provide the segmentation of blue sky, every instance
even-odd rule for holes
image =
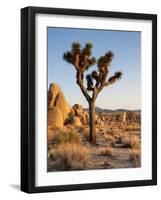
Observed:
[[[114,31],[106,30],[79,29],[63,28],[56,28],[48,28],[48,87],[50,83],[56,83],[60,86],[66,97],[66,98],[70,105],[74,105],[75,103],[79,103],[84,107],[88,107],[88,105],[76,82],[75,77],[75,68],[70,64],[66,63],[63,59],[63,53],[70,50],[72,42],[79,42],[83,47],[87,42],[91,42],[93,44],[92,55],[96,57],[96,59],[105,54],[108,50],[112,50],[115,55],[111,64],[110,71],[110,75],[113,75],[115,71],[121,70],[123,73],[122,79],[117,82],[109,87],[104,88],[98,97],[96,101],[96,105],[102,108],[115,109],[123,108],[128,109],[141,109],[141,32]],[[96,64],[90,69],[92,70],[97,68]]]

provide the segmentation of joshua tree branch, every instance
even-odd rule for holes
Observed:
[[[115,71],[115,74],[109,78],[107,82],[105,82],[105,86],[106,86],[110,85],[114,83],[122,77],[122,72],[121,71],[117,71],[116,73]]]
[[[108,74],[109,70],[108,72],[108,67],[106,67],[108,66],[104,67],[104,71],[101,82],[100,81],[100,86],[98,88],[98,93],[100,93],[103,88],[104,88]]]
[[[88,67],[89,65],[88,59],[86,59],[85,63],[81,70],[82,74]]]
[[[79,68],[79,55],[75,55],[75,58],[74,65],[77,71]]]
[[[77,76],[76,74],[77,79],[77,83],[79,86],[83,94],[87,100],[88,102],[92,99],[91,98],[83,84],[82,77],[82,73],[78,71],[77,72]]]

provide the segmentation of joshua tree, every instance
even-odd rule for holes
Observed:
[[[122,72],[118,71],[112,76],[108,78],[110,64],[114,55],[111,51],[108,51],[105,55],[100,57],[97,62],[97,70],[95,70],[90,73],[86,76],[86,85],[84,82],[84,74],[89,68],[90,67],[96,63],[96,59],[93,57],[91,57],[91,50],[93,46],[91,43],[87,43],[84,48],[81,48],[81,45],[78,43],[73,43],[72,46],[71,51],[67,51],[63,56],[65,60],[66,61],[74,66],[76,70],[76,82],[79,86],[89,105],[89,125],[90,129],[89,138],[89,142],[94,143],[96,139],[95,124],[95,102],[98,95],[102,90],[103,88],[115,83],[115,81],[121,78],[122,74]],[[90,96],[89,92],[93,93]]]

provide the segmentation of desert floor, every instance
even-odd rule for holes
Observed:
[[[60,129],[54,129],[48,126],[48,159],[47,164],[48,172],[55,171],[79,170],[98,169],[128,168],[141,167],[141,131],[140,124],[136,123],[131,123],[122,125],[118,123],[112,122],[105,125],[96,126],[97,139],[95,144],[90,144],[88,141],[88,136],[89,130],[88,125],[84,126],[75,127],[71,126],[66,126]]]

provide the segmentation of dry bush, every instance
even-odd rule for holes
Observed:
[[[84,129],[82,128],[80,132],[81,132],[86,135],[89,133],[89,128],[88,127],[84,127]]]
[[[57,145],[61,144],[70,143],[75,143],[80,144],[81,142],[81,140],[77,132],[75,131],[62,132],[60,131],[61,132],[56,132],[53,137],[52,142],[52,143]]]
[[[114,146],[117,144],[121,144],[122,143],[122,139],[125,138],[125,134],[121,132],[117,132],[113,137],[114,139],[112,143],[113,147]]]
[[[65,144],[61,144],[57,146],[57,148],[51,150],[50,153],[50,159],[53,161],[55,161],[54,168],[57,170],[80,170],[89,168],[90,164],[91,164],[90,157],[90,150],[86,147],[77,144],[71,143],[67,143]]]
[[[115,136],[116,134],[115,129],[114,131],[112,128],[110,129],[106,132],[109,136],[110,135]]]
[[[117,133],[113,136],[116,140],[117,140],[121,142],[121,140],[124,136],[125,138],[125,135],[119,132]]]
[[[85,129],[84,134],[84,135],[87,141],[89,140],[89,129],[87,132]]]
[[[114,143],[115,142],[115,138],[111,135],[105,134],[104,136],[106,141],[109,142]]]
[[[121,144],[122,144],[124,148],[130,148],[139,149],[140,147],[140,139],[136,136],[125,136],[121,138]]]
[[[114,150],[112,147],[105,147],[100,149],[100,154],[103,156],[107,156],[112,158],[115,157]]]
[[[140,165],[141,158],[141,154],[140,150],[136,149],[132,149],[129,154],[129,160],[133,162],[137,165]]]

